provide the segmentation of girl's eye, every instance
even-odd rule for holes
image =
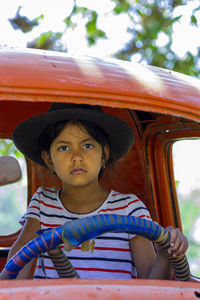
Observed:
[[[68,151],[69,149],[69,147],[67,146],[61,146],[60,148],[59,146],[59,151]]]
[[[91,144],[86,144],[82,146],[84,147],[82,148],[87,149],[92,149],[94,146]]]

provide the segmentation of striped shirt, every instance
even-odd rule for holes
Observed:
[[[77,271],[81,278],[119,278],[121,279],[136,278],[137,276],[136,268],[132,259],[129,241],[136,235],[125,233],[105,233],[95,239],[95,247],[93,253],[89,252],[84,252],[78,247],[69,252],[64,251],[74,267]],[[143,218],[150,218],[150,214],[144,204],[133,194],[123,194],[111,190],[107,198],[99,208],[91,213],[87,214],[76,214],[68,211],[63,205],[60,199],[60,190],[55,188],[48,188],[40,187],[33,196],[26,214],[21,218],[20,223],[23,224],[26,217],[30,217],[38,219],[41,224],[41,229],[52,228],[62,225],[67,221],[71,221],[88,216],[91,216],[97,214],[116,214],[140,217]],[[47,253],[43,253],[42,257],[38,257],[34,278],[58,278],[58,275],[52,262]],[[43,271],[45,267],[45,272]]]

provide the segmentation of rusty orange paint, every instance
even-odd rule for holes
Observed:
[[[34,299],[41,300],[55,300],[66,299],[75,300],[79,299],[96,300],[120,300],[124,299],[129,300],[136,300],[140,299],[145,300],[153,300],[157,299],[168,300],[197,300],[200,294],[200,286],[198,287],[196,283],[190,282],[184,283],[167,281],[137,280],[100,280],[60,279],[53,280],[38,280],[32,281],[28,280],[22,281],[19,280],[15,281],[5,281],[1,282],[0,299],[5,300],[30,300]]]
[[[81,102],[93,104],[98,104],[110,107],[127,108],[150,111],[156,111],[161,113],[178,115],[196,120],[200,120],[200,89],[198,80],[191,77],[164,69],[111,59],[77,58],[66,54],[47,51],[41,51],[25,50],[22,52],[15,50],[0,50],[0,99],[5,100],[32,102],[42,102],[65,101],[67,97],[68,102]]]

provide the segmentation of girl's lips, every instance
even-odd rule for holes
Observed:
[[[85,170],[81,168],[78,168],[73,170],[69,173],[74,174],[82,174],[86,173],[86,170]]]

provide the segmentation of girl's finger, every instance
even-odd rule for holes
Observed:
[[[174,257],[184,255],[188,247],[188,242],[186,238],[178,228],[175,228],[171,226],[169,226],[165,229],[170,233],[170,246],[168,250],[168,253]]]
[[[176,243],[177,235],[178,234],[176,229],[171,226],[169,226],[165,229],[170,233],[170,246],[173,247],[174,247],[175,241]]]
[[[179,246],[176,251],[173,252],[172,250],[173,256],[179,256],[185,254],[185,251],[186,253],[188,246],[188,242],[187,240],[183,235],[181,240],[180,240],[181,242]]]
[[[171,237],[172,236],[170,240],[172,240],[171,247],[169,249],[168,253],[175,257],[175,256],[179,256],[184,254],[186,251],[188,247],[188,242],[184,235],[182,234],[178,228],[175,229],[171,230],[170,235],[171,233]]]

